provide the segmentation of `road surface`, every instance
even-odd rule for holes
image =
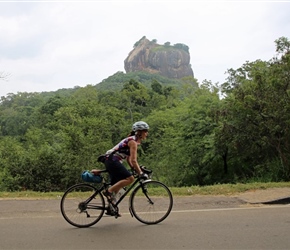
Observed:
[[[157,225],[143,225],[128,214],[127,202],[120,209],[123,217],[116,219],[112,217],[105,217],[93,227],[81,229],[76,228],[67,223],[60,214],[59,205],[60,199],[46,200],[0,200],[0,249],[30,249],[56,249],[60,250],[71,249],[151,249],[281,249],[290,249],[290,204],[251,204],[237,197],[206,197],[174,197],[174,207],[172,212],[165,221]]]

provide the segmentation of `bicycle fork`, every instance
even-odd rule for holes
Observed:
[[[147,189],[142,185],[142,191],[144,195],[145,195],[147,199],[149,204],[152,205],[154,205],[154,203],[150,198],[148,195]],[[132,204],[131,202],[129,209],[129,211],[132,217],[134,217],[132,210]]]

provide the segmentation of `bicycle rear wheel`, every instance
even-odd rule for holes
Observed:
[[[130,198],[130,210],[137,220],[145,224],[155,224],[159,223],[165,219],[170,213],[172,209],[173,205],[173,199],[172,194],[168,187],[162,183],[158,181],[149,180],[144,182],[134,189]]]
[[[84,183],[80,183],[82,184],[77,184],[69,188],[64,194],[61,200],[60,206],[61,212],[65,220],[73,226],[82,228],[91,226],[97,223],[102,217],[104,213],[105,209],[105,202],[103,197],[97,190],[94,186]]]

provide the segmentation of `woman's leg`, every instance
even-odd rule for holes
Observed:
[[[132,182],[133,184],[134,178],[131,174],[131,176],[125,179],[123,179],[119,181],[109,188],[108,191],[111,193],[118,193],[120,189],[131,184]]]
[[[127,169],[120,161],[116,160],[107,160],[105,163],[107,169],[109,173],[111,178],[111,182],[112,186],[108,188],[108,191],[111,193],[118,193],[120,189],[130,184],[134,181],[134,178],[131,172],[130,173]]]

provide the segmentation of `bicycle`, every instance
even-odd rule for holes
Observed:
[[[132,217],[134,217],[140,222],[148,225],[157,224],[161,222],[167,218],[171,211],[173,206],[173,197],[169,188],[164,184],[159,181],[149,179],[144,180],[135,173],[134,174],[135,180],[126,190],[115,203],[108,200],[105,202],[103,191],[108,189],[110,182],[102,175],[108,171],[100,169],[99,174],[102,180],[100,184],[94,185],[86,183],[75,184],[66,190],[62,197],[60,205],[61,212],[65,220],[73,226],[81,228],[89,227],[97,223],[104,215],[105,211],[116,218],[119,218],[119,211],[118,206],[129,193],[131,192],[129,199],[129,211]],[[142,167],[142,171],[147,174],[150,178],[153,171]]]

